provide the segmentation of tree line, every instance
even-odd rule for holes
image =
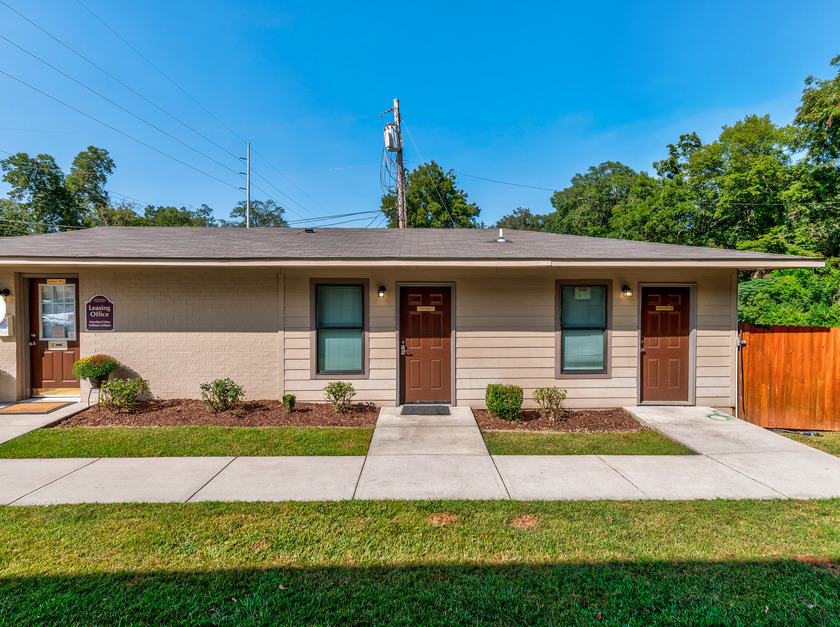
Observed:
[[[116,165],[106,149],[90,146],[73,159],[69,173],[65,174],[52,156],[46,153],[34,156],[21,152],[0,161],[4,181],[11,187],[7,198],[0,200],[0,236],[16,236],[101,226],[154,226],[245,227],[246,201],[241,201],[230,211],[229,219],[216,219],[211,207],[205,204],[197,208],[146,205],[132,202],[114,202],[105,187],[109,176],[113,173]],[[287,226],[283,208],[273,200],[251,200],[250,220],[251,226]]]

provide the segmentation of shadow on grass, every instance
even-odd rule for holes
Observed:
[[[608,624],[627,625],[675,624],[688,625],[835,625],[840,623],[840,579],[817,561],[772,560],[743,562],[678,562],[481,566],[440,566],[430,565],[378,568],[286,568],[173,573],[145,572],[74,576],[13,577],[0,579],[0,624],[194,625],[315,624],[367,625],[374,624],[430,625],[490,624],[509,625]]]

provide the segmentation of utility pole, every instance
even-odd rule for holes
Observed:
[[[246,187],[241,189],[246,189],[246,228],[250,228],[250,187],[251,189],[250,180],[251,167],[250,148],[250,142],[247,142],[247,156],[244,158],[240,157],[240,159],[246,161],[246,173],[240,173],[246,175]]]
[[[398,179],[397,192],[398,227],[404,229],[407,225],[405,189],[405,184],[403,160],[403,142],[401,128],[399,109],[399,99],[394,99],[394,117],[399,143],[399,147],[397,153]]]

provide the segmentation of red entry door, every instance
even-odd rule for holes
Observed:
[[[690,289],[686,287],[642,287],[641,337],[641,376],[642,380],[641,400],[649,402],[689,402],[689,370],[690,316],[689,301]]]
[[[31,396],[79,394],[80,381],[72,375],[72,366],[79,357],[78,279],[39,278],[30,280],[29,323],[29,336],[31,375]]]
[[[433,402],[450,403],[452,399],[451,390],[451,287],[401,287],[400,339],[401,399],[404,403],[419,402]]]

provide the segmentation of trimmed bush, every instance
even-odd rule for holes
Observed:
[[[565,410],[564,404],[567,394],[566,389],[562,390],[556,387],[537,388],[533,395],[533,399],[540,407],[542,415],[553,421],[563,418]]]
[[[328,384],[324,389],[326,400],[331,403],[336,413],[344,413],[348,408],[352,400],[356,393],[354,386],[348,382],[336,381]]]
[[[518,420],[520,416],[523,399],[523,391],[521,387],[516,385],[500,384],[488,384],[486,390],[485,399],[488,411],[500,418],[507,420]]]
[[[282,397],[282,402],[283,406],[286,411],[291,412],[294,410],[296,399],[295,395],[287,394]]]
[[[202,383],[200,386],[202,399],[207,409],[216,412],[228,411],[237,407],[244,396],[244,389],[229,378],[224,379],[217,379],[208,383]]]
[[[148,386],[147,382],[143,379],[139,377],[131,379],[116,379],[108,381],[102,383],[100,390],[100,397],[99,404],[105,407],[114,413],[132,412],[136,404],[138,396],[147,390]]]

